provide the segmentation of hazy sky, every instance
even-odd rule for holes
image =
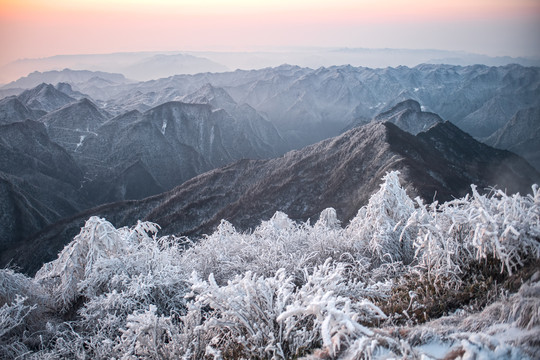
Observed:
[[[461,50],[489,55],[540,56],[540,0],[330,0],[97,0],[93,1],[73,0],[0,0],[0,64],[20,58],[46,57],[59,54],[102,53],[133,51],[230,50],[249,50],[280,46],[303,46],[430,49]]]

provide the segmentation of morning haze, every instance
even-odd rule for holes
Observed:
[[[267,50],[277,47],[322,47],[432,49],[463,51],[492,56],[540,56],[540,2],[532,0],[429,1],[425,0],[403,1],[394,0],[378,1],[365,0],[359,1],[342,0],[334,1],[221,1],[217,0],[197,1],[127,1],[123,0],[74,2],[65,0],[50,2],[34,0],[1,0],[0,11],[0,65],[24,58],[39,58],[65,54],[96,54],[145,51],[245,51]]]

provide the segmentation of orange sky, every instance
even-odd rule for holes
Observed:
[[[336,46],[382,48],[434,48],[469,51],[491,55],[540,55],[540,0],[335,0],[331,1],[313,0],[155,0],[151,1],[137,0],[0,0],[0,64],[20,58],[46,57],[59,54],[100,53],[131,51],[166,51],[227,49],[238,50],[264,47],[287,46]]]

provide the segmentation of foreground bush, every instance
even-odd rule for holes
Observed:
[[[230,223],[223,221],[214,233],[194,243],[185,238],[157,237],[159,226],[142,221],[130,228],[117,229],[105,220],[93,216],[53,262],[44,265],[33,279],[7,269],[0,270],[0,358],[150,359],[251,358],[286,359],[300,357],[358,359],[365,358],[478,357],[523,358],[539,352],[540,318],[540,274],[537,270],[540,257],[540,196],[536,186],[528,196],[508,196],[499,190],[483,196],[473,187],[471,196],[441,204],[428,204],[410,199],[400,185],[397,172],[385,175],[380,189],[345,228],[341,227],[333,209],[324,210],[316,224],[296,223],[280,211],[249,233],[238,233]]]

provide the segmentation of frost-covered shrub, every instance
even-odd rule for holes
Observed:
[[[51,302],[47,294],[34,279],[29,278],[10,269],[0,269],[0,358],[9,358],[18,356],[36,349],[42,341],[47,341],[52,335],[45,329],[46,321],[58,321],[51,307]],[[39,340],[33,337],[36,332],[41,336]]]
[[[312,267],[322,263],[328,258],[345,261],[355,260],[351,254],[354,249],[344,236],[336,216],[335,210],[330,208],[323,211],[319,220],[314,226],[304,223],[297,223],[288,218],[286,214],[277,211],[269,221],[264,221],[250,233],[239,233],[228,221],[222,221],[215,232],[211,235],[207,236],[183,254],[182,259],[185,268],[195,270],[201,277],[206,278],[212,273],[217,284],[222,284],[232,277],[249,271],[260,275],[271,276],[278,270],[282,268],[289,273],[296,275],[300,274],[305,267]]]
[[[474,187],[471,196],[441,204],[414,203],[400,186],[397,172],[385,175],[380,189],[346,228],[342,228],[333,209],[324,210],[315,224],[294,222],[280,211],[247,234],[238,231],[224,220],[215,232],[195,242],[185,238],[157,237],[157,224],[141,222],[130,228],[117,229],[104,219],[90,218],[73,241],[64,248],[57,260],[47,264],[31,279],[10,270],[0,270],[0,358],[23,357],[45,359],[226,358],[293,358],[297,357],[345,359],[500,356],[516,357],[539,352],[540,296],[537,284],[523,285],[517,295],[503,295],[500,283],[509,279],[518,284],[530,277],[540,257],[540,197],[537,186],[529,196],[507,195],[499,191],[481,196]],[[434,346],[439,348],[437,356],[431,352]]]
[[[429,280],[436,283],[441,276],[449,286],[459,287],[461,283],[462,273],[472,262],[487,261],[491,258],[499,260],[501,273],[505,270],[510,274],[518,267],[523,265],[523,258],[540,258],[540,197],[537,186],[533,186],[533,194],[526,196],[515,195],[509,196],[500,190],[489,196],[479,194],[472,185],[472,196],[454,200],[440,205],[436,203],[427,206],[418,200],[418,209],[409,217],[404,231],[416,228],[417,235],[414,244],[418,261],[418,267],[426,271]]]
[[[387,318],[385,314],[369,300],[359,296],[357,289],[350,287],[350,283],[343,276],[343,266],[339,264],[333,265],[328,261],[314,269],[313,273],[307,275],[305,284],[296,292],[291,304],[287,306],[287,310],[278,317],[277,321],[284,323],[286,334],[293,339],[296,346],[302,348],[307,344],[314,343],[319,340],[326,353],[333,357],[339,352],[345,349],[357,338],[364,335],[372,336],[374,332],[362,324],[375,325],[379,320]]]
[[[406,221],[414,210],[414,204],[400,184],[397,171],[392,171],[385,175],[379,191],[372,195],[367,205],[361,208],[358,213],[348,226],[346,231],[360,251],[368,256],[375,267],[385,262],[401,261],[409,264],[413,259],[413,252],[411,238],[408,231],[403,229]]]
[[[35,310],[36,305],[31,306],[25,304],[26,298],[17,295],[14,300],[9,303],[4,303],[0,308],[0,355],[5,358],[13,356],[14,357],[20,355],[28,350],[24,342],[23,334],[26,329],[26,318]]]
[[[201,328],[207,355],[228,358],[288,358],[301,355],[310,349],[323,346],[332,354],[336,353],[362,334],[372,334],[371,330],[360,323],[371,324],[386,317],[383,312],[365,298],[360,298],[357,290],[344,277],[344,266],[328,261],[309,272],[306,268],[304,283],[300,286],[295,286],[293,279],[282,268],[272,277],[258,276],[249,272],[241,276],[237,276],[226,285],[219,286],[211,274],[207,282],[194,277],[192,289],[198,309],[207,309]]]
[[[107,258],[128,252],[128,239],[121,237],[118,231],[108,222],[103,219],[95,217],[91,217],[72,242],[67,245],[60,253],[57,259],[44,265],[37,273],[35,277],[45,288],[51,289],[51,292],[57,296],[55,300],[58,308],[66,310],[80,294],[78,288],[79,282],[92,274],[93,266],[95,262],[102,258]]]
[[[202,281],[197,278],[193,278],[193,294],[196,295],[194,305],[200,309],[208,308],[204,321],[200,327],[207,355],[215,355],[219,354],[227,358],[271,358],[275,356],[284,359],[291,349],[283,348],[285,340],[282,327],[277,323],[276,319],[289,302],[294,290],[291,277],[287,276],[284,270],[276,272],[275,276],[266,278],[249,272],[242,276],[237,276],[226,285],[220,287],[210,274],[208,281]]]
[[[72,242],[63,249],[56,260],[46,264],[38,271],[35,278],[44,288],[48,288],[55,297],[57,307],[66,311],[78,297],[84,295],[89,300],[114,290],[141,301],[158,303],[168,309],[167,303],[174,297],[168,289],[184,285],[176,276],[182,272],[176,259],[180,256],[177,244],[173,244],[170,239],[150,237],[147,233],[157,233],[158,225],[146,222],[140,222],[132,228],[115,229],[113,225],[103,219],[91,217]]]
[[[523,257],[532,256],[540,259],[540,193],[537,185],[533,185],[533,195],[521,196],[517,194],[510,196],[499,190],[489,197],[481,195],[476,191],[476,187],[472,186],[473,197],[469,206],[469,220],[474,229],[474,233],[471,240],[477,259],[486,259],[489,255],[501,260],[501,273],[505,269],[511,274],[519,266],[523,266]]]
[[[167,359],[180,358],[184,353],[175,341],[179,334],[170,317],[160,316],[156,314],[156,306],[150,305],[148,310],[135,312],[127,317],[126,328],[121,330],[122,333],[120,341],[113,350],[123,359]]]

